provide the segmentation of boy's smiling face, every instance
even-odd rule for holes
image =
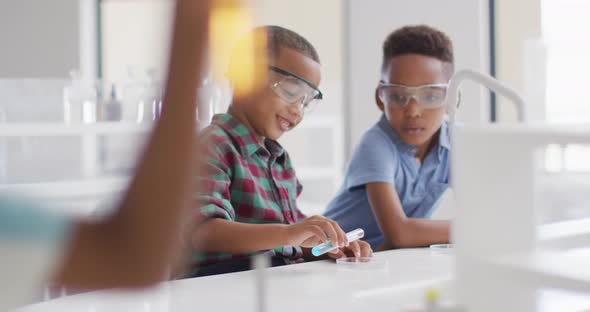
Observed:
[[[235,107],[229,111],[255,132],[261,142],[265,138],[276,140],[286,132],[297,126],[303,118],[303,111],[300,103],[288,103],[277,95],[272,89],[271,85],[282,80],[285,76],[269,70],[267,86],[255,94],[242,99],[235,99],[234,103]],[[315,86],[319,85],[321,77],[320,70],[320,64],[316,62],[312,59],[290,48],[280,47],[278,52],[274,59],[269,61],[270,65],[274,66],[303,78]]]
[[[389,123],[405,143],[418,147],[418,155],[424,155],[431,144],[433,138],[438,132],[447,111],[447,104],[437,108],[424,108],[418,105],[414,99],[411,99],[405,108],[383,103],[378,94],[379,87],[376,92],[376,99],[379,109],[384,112]],[[451,75],[450,64],[433,57],[416,54],[405,54],[391,58],[388,65],[382,74],[382,80],[387,83],[396,84],[412,87],[435,84],[447,84]]]

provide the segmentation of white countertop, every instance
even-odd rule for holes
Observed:
[[[322,311],[344,312],[349,311],[404,311],[422,304],[425,290],[432,288],[439,290],[441,302],[452,301],[453,295],[452,291],[454,258],[453,251],[435,251],[428,248],[395,250],[375,253],[374,262],[349,268],[331,261],[319,261],[267,269],[267,312]],[[21,308],[14,312],[110,312],[131,311],[154,312],[198,312],[202,311],[237,312],[257,312],[256,271],[243,272],[167,282],[155,288],[139,292],[99,291],[65,297]],[[539,311],[590,311],[590,298],[588,294],[546,290],[539,292]]]
[[[331,261],[319,261],[266,269],[267,285],[268,311],[317,311],[324,308],[336,311],[358,311],[370,308],[378,308],[382,311],[399,311],[408,304],[421,301],[423,291],[431,285],[448,285],[452,277],[453,256],[449,253],[436,252],[426,248],[397,250],[376,253],[372,263],[357,265],[351,268]],[[244,272],[175,281],[164,283],[155,289],[133,293],[102,291],[70,296],[29,306],[18,310],[18,312],[58,311],[63,312],[75,311],[100,312],[137,311],[163,312],[172,311],[256,311],[255,271]]]

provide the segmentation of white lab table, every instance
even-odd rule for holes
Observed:
[[[454,296],[452,292],[454,257],[453,251],[435,251],[428,248],[395,250],[375,253],[374,259],[384,265],[371,265],[348,268],[327,260],[266,269],[267,295],[266,312],[323,311],[345,312],[350,311],[406,311],[422,304],[425,290],[432,288],[439,290],[441,301],[452,300]],[[205,311],[228,312],[259,312],[257,304],[256,271],[250,271],[182,280],[164,283],[156,288],[139,292],[99,291],[65,297],[24,307],[15,312],[114,312],[131,311],[154,312],[194,312]],[[539,291],[539,311],[590,311],[590,295],[567,293],[554,290]]]
[[[322,309],[337,311],[365,311],[369,308],[381,311],[399,311],[408,304],[420,302],[424,289],[430,286],[444,285],[447,290],[452,277],[453,254],[438,252],[425,248],[397,250],[375,253],[374,258],[382,263],[375,262],[350,268],[326,260],[267,269],[265,272],[267,285],[267,311],[318,311]],[[24,312],[58,311],[63,312],[104,312],[137,311],[161,312],[166,311],[257,311],[255,271],[236,273],[168,282],[154,289],[141,292],[129,293],[110,291],[101,291],[69,296],[25,307],[17,311]]]

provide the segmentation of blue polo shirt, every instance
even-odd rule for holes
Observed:
[[[374,249],[383,243],[383,237],[370,205],[365,187],[366,183],[377,182],[390,183],[398,193],[403,209],[407,217],[416,218],[428,218],[437,206],[442,195],[448,187],[449,177],[450,149],[450,140],[448,124],[446,120],[442,124],[437,145],[430,151],[421,164],[415,160],[416,147],[403,142],[397,133],[389,124],[386,118],[383,114],[379,121],[365,133],[355,150],[347,169],[345,179],[341,188],[334,199],[328,205],[325,216],[334,220],[347,232],[357,228],[363,228],[365,232],[364,240],[368,242]]]

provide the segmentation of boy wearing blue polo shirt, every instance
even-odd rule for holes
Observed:
[[[375,92],[376,104],[383,114],[377,123],[364,134],[350,161],[343,186],[329,205],[325,215],[338,222],[345,232],[359,227],[365,229],[365,239],[374,249],[381,250],[396,248],[425,246],[449,241],[450,222],[428,219],[448,185],[449,178],[450,144],[448,125],[445,119],[447,111],[447,85],[454,71],[453,49],[451,40],[444,33],[427,26],[405,26],[390,34],[384,42],[381,76]]]

